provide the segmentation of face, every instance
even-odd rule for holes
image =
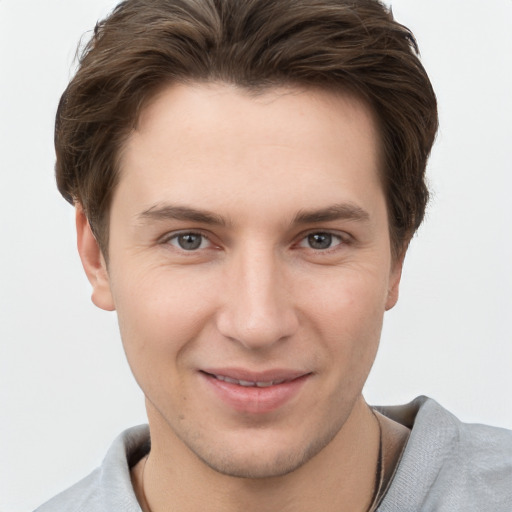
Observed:
[[[322,449],[328,450],[352,415],[377,351],[384,312],[396,302],[401,265],[392,261],[385,199],[378,175],[379,147],[374,118],[366,105],[351,97],[313,90],[273,90],[256,97],[228,85],[170,86],[148,105],[122,153],[120,182],[111,203],[109,265],[106,270],[84,220],[79,221],[79,247],[93,287],[93,301],[103,309],[116,309],[126,354],[135,376],[146,397],[153,444],[202,461],[217,471],[231,475],[260,477],[284,474],[302,466]]]

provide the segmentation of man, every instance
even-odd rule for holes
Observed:
[[[512,436],[503,430],[463,425],[433,401],[422,397],[404,408],[370,408],[361,394],[377,350],[384,312],[396,304],[403,260],[410,240],[422,220],[428,195],[424,180],[425,165],[437,130],[436,100],[430,82],[418,59],[414,38],[378,1],[298,0],[127,0],[99,25],[83,56],[79,70],[62,97],[56,124],[57,176],[59,190],[76,208],[79,252],[98,307],[117,311],[124,347],[133,372],[146,397],[149,428],[126,431],[113,445],[101,469],[39,509],[43,512],[52,510],[215,511],[254,510],[384,511],[393,510],[509,510],[512,503]]]

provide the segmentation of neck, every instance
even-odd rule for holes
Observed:
[[[237,512],[241,510],[249,512],[291,511],[298,512],[316,510],[327,512],[357,511],[366,512],[370,507],[376,483],[376,471],[378,464],[380,434],[377,420],[361,396],[343,427],[326,447],[306,463],[291,473],[278,477],[254,479],[233,477],[218,473],[204,464],[156,418],[149,414],[152,443],[152,450],[148,458],[137,465],[133,472],[134,485],[144,512],[163,512],[171,509],[177,512],[201,512],[206,509],[212,512]]]

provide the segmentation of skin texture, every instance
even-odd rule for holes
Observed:
[[[93,287],[93,302],[102,309],[117,311],[124,346],[132,371],[145,394],[153,447],[144,472],[144,491],[151,510],[209,510],[367,510],[373,489],[378,449],[378,426],[361,393],[378,348],[384,312],[396,303],[402,262],[392,260],[385,199],[379,179],[379,147],[375,121],[369,107],[353,97],[315,90],[276,89],[256,96],[224,84],[170,85],[146,107],[121,156],[121,178],[111,204],[108,269],[81,209],[77,207],[78,244],[84,267]],[[231,385],[228,396],[243,388],[235,406],[218,391],[218,381],[207,373],[212,371],[226,375],[250,374],[256,380],[272,380],[272,374],[302,376],[300,384],[277,405],[266,399],[279,384],[248,395],[242,386]],[[140,467],[135,484],[140,487]]]

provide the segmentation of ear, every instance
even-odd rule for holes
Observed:
[[[405,250],[401,255],[396,257],[392,262],[389,283],[388,294],[385,306],[386,311],[392,309],[396,304],[398,300],[399,296],[399,289],[402,272],[403,265],[405,254]]]
[[[110,287],[110,283],[105,260],[102,254],[96,239],[81,205],[77,203],[76,208],[76,219],[77,241],[78,250],[84,270],[93,289],[91,298],[93,303],[98,307],[107,311],[114,311],[115,307]]]

